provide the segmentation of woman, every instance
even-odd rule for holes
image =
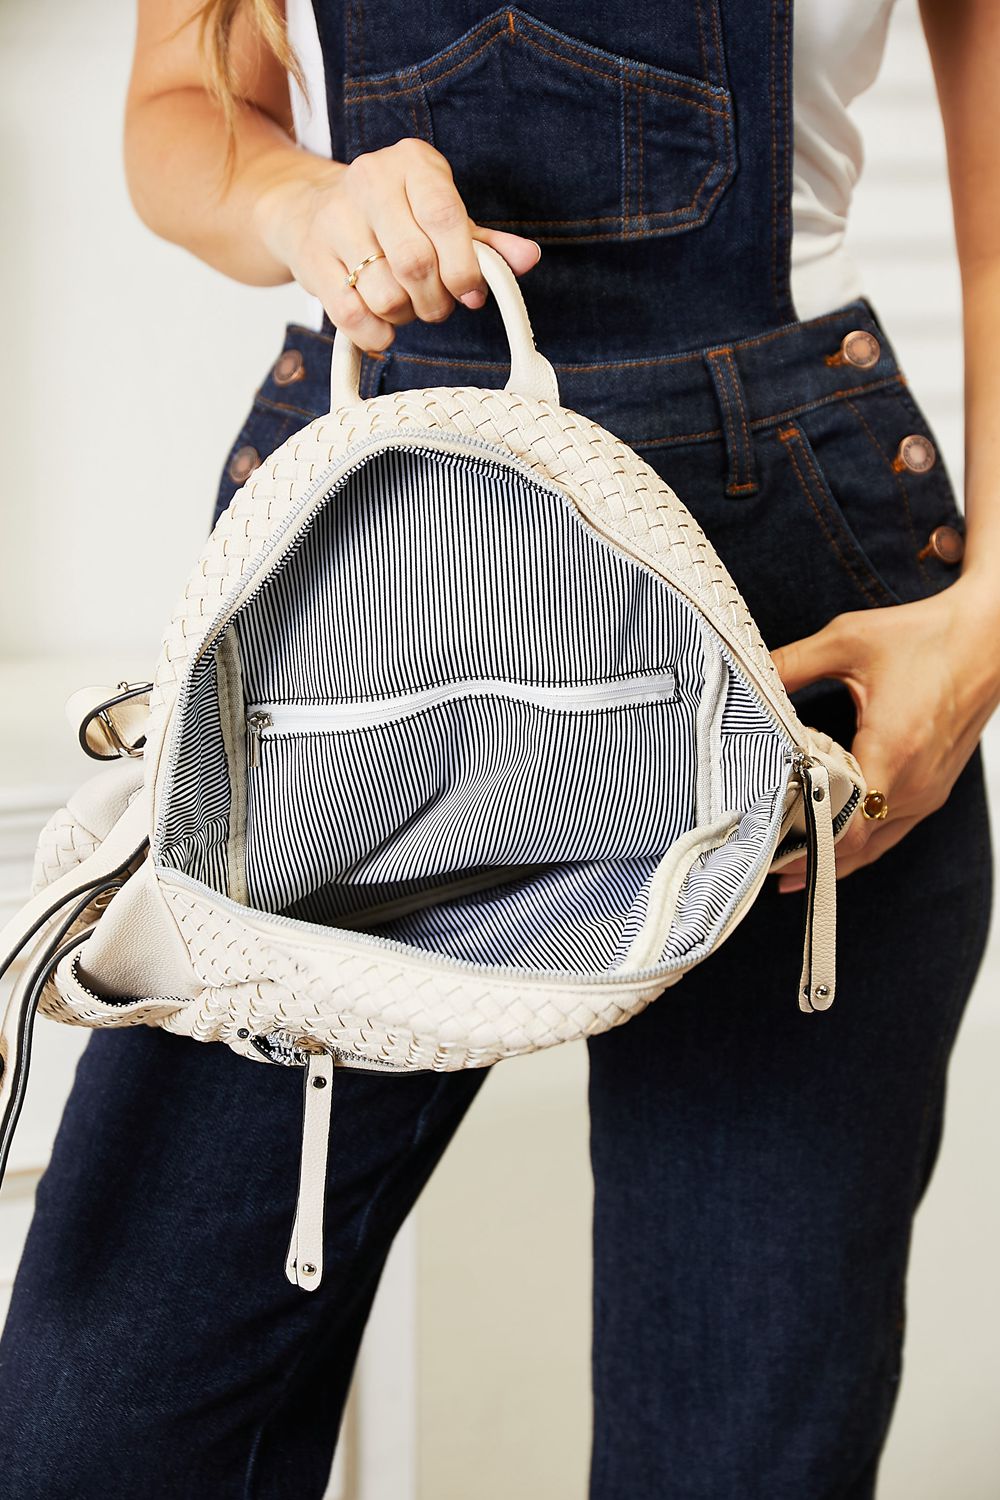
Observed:
[[[967,312],[968,526],[881,325],[838,248],[837,224],[857,161],[842,103],[876,74],[889,3],[797,7],[780,0],[673,0],[610,9],[580,0],[537,0],[530,10],[438,0],[315,0],[333,159],[293,142],[285,33],[260,1],[212,0],[205,6],[222,103],[210,87],[187,0],[142,0],[125,140],[129,188],[145,221],[229,275],[259,285],[298,279],[323,309],[318,330],[292,325],[228,458],[219,503],[291,432],[325,409],[332,328],[342,326],[363,351],[363,395],[413,386],[503,383],[506,343],[471,250],[474,237],[495,245],[524,279],[538,345],[555,364],[564,401],[622,436],[670,481],[706,528],[753,610],[804,719],[852,746],[878,798],[841,843],[839,1003],[819,1027],[788,1006],[801,924],[794,870],[774,880],[725,947],[637,1019],[590,1041],[591,1148],[595,1182],[592,1500],[741,1496],[742,1500],[863,1500],[871,1495],[900,1377],[910,1225],[938,1154],[948,1058],[983,950],[991,897],[991,853],[978,738],[1000,697],[996,408],[1000,402],[1000,209],[993,186],[1000,20],[985,0],[924,0],[947,133]],[[320,1497],[358,1343],[389,1244],[484,1079],[484,1073],[343,1078],[328,1195],[328,1267],[322,1290],[305,1299],[275,1275],[292,1207],[300,1098],[296,1076],[140,1028],[90,1042],[39,1198],[2,1348],[4,1493],[18,1496]]]

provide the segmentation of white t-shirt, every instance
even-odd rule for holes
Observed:
[[[793,90],[794,146],[792,201],[791,287],[794,306],[801,320],[821,315],[862,294],[861,276],[843,242],[851,198],[863,164],[862,139],[849,114],[849,104],[874,82],[881,64],[894,0],[795,0],[793,39]],[[302,64],[314,107],[310,114],[294,81],[290,79],[296,135],[302,145],[328,158],[331,153],[329,125],[326,117],[323,61],[311,0],[285,0],[289,39]],[[318,299],[312,298],[313,327],[320,327],[322,312]]]

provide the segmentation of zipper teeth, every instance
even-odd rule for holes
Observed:
[[[282,704],[254,705],[246,717],[252,733],[277,735],[320,733],[391,722],[451,701],[479,697],[495,697],[568,712],[592,710],[623,703],[674,702],[676,676],[670,668],[658,673],[605,683],[546,686],[508,682],[500,679],[470,679],[382,699],[322,704]]]
[[[832,826],[834,837],[839,833],[849,819],[861,798],[861,789],[854,785],[848,798],[832,821]],[[788,757],[795,769],[794,773],[800,780],[799,771],[805,765],[814,763],[813,758],[801,751],[797,751]],[[785,843],[781,846],[783,854],[806,849],[808,840],[802,839],[793,844]]]
[[[341,1059],[345,1066],[350,1062],[357,1070],[388,1071],[398,1073],[409,1073],[417,1071],[432,1071],[428,1069],[415,1069],[380,1058],[353,1051],[336,1044],[331,1044],[324,1049],[336,1058]]]

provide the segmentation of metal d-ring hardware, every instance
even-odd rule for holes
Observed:
[[[150,682],[134,683],[118,682],[118,691],[116,695],[95,706],[80,725],[79,741],[83,750],[90,758],[103,762],[123,757],[142,758],[145,741],[144,735],[133,743],[124,740],[117,730],[111,711],[120,704],[149,693],[154,685]],[[87,733],[96,720],[112,753],[105,755],[97,752],[88,744]]]

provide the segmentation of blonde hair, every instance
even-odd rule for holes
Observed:
[[[272,0],[204,0],[188,20],[199,22],[199,43],[205,63],[206,82],[210,92],[222,108],[227,140],[225,179],[230,182],[236,158],[236,121],[238,104],[244,101],[238,87],[237,71],[233,56],[232,37],[234,24],[242,11],[253,35],[293,77],[308,102],[309,94],[301,64],[289,41],[284,17],[275,9]]]

